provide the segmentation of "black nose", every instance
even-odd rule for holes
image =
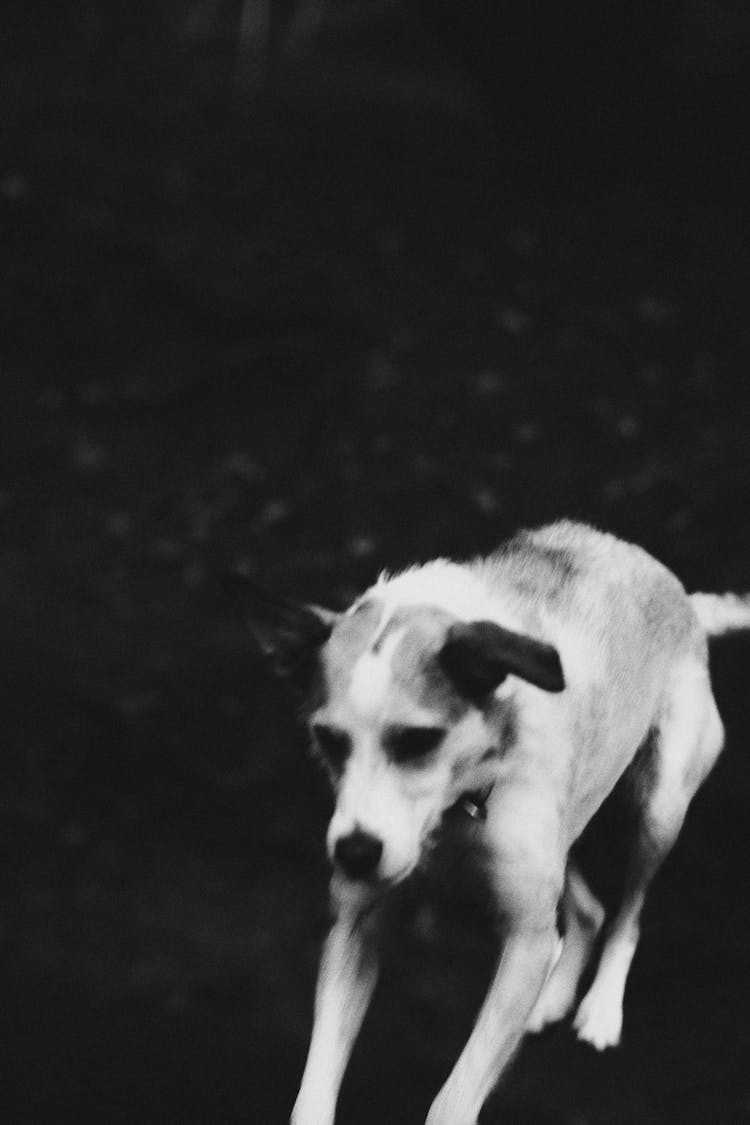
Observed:
[[[364,831],[358,829],[348,835],[340,838],[336,843],[334,851],[335,861],[348,877],[355,879],[363,879],[373,874],[380,860],[383,850],[383,844],[380,839]]]

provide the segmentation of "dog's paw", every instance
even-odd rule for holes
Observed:
[[[607,994],[605,989],[593,987],[579,1005],[573,1024],[579,1040],[587,1042],[596,1049],[601,1051],[613,1047],[619,1046],[621,1040],[623,1016],[621,1002],[616,998]]]

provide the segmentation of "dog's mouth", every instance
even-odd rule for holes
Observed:
[[[388,887],[396,885],[406,880],[413,872],[418,864],[415,863],[406,865],[394,873],[390,873],[379,878],[377,881],[379,886]]]
[[[356,886],[359,885],[373,890],[384,889],[402,882],[415,870],[417,864],[410,863],[400,868],[394,872],[374,873],[373,875],[363,879],[351,879],[343,876],[344,880]]]
[[[353,879],[335,868],[332,877],[332,887],[335,897],[350,900],[359,899],[363,902],[373,902],[406,880],[416,868],[417,864],[407,864],[393,873],[375,874],[367,878]]]

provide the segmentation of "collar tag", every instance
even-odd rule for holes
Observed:
[[[480,790],[471,791],[464,794],[459,801],[459,805],[463,810],[471,819],[483,822],[487,817],[487,804],[493,788],[493,784],[490,785]]]

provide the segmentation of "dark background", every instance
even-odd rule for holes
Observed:
[[[325,785],[306,755],[284,691],[270,680],[216,591],[215,574],[234,563],[279,590],[340,606],[384,567],[487,550],[518,526],[570,514],[638,540],[676,570],[691,588],[750,588],[749,460],[750,253],[747,130],[750,17],[742,0],[540,3],[199,0],[42,4],[7,0],[1,36],[3,145],[0,154],[0,666],[2,670],[0,1112],[6,1122],[284,1122],[294,1098],[308,1038],[317,947],[325,926]],[[740,638],[715,645],[713,680],[728,729],[727,752],[693,807],[680,843],[658,880],[627,993],[624,1049],[599,1058],[562,1029],[529,1044],[482,1120],[577,1125],[747,1122],[750,1118],[750,701],[750,643]],[[447,858],[405,896],[384,982],[345,1083],[340,1121],[418,1123],[463,1044],[495,951],[484,905]],[[605,831],[600,870],[617,850]]]

